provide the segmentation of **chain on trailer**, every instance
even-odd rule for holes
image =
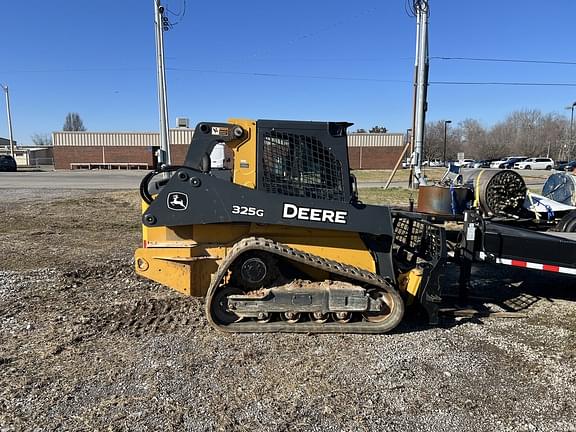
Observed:
[[[305,333],[383,333],[393,330],[400,322],[404,314],[404,305],[399,293],[389,281],[371,272],[313,255],[267,239],[250,237],[242,240],[235,244],[220,266],[208,291],[206,302],[206,313],[211,324],[218,329],[229,332],[282,332]],[[298,265],[304,265],[313,269],[327,272],[332,280],[348,282],[344,283],[334,282],[333,293],[320,288],[322,281],[315,286],[289,290],[280,287],[275,295],[274,288],[256,291],[248,295],[226,281],[229,271],[233,269],[236,261],[248,252],[257,252]],[[261,310],[256,313],[249,313],[251,303],[256,301]],[[235,314],[243,308],[245,317]],[[280,306],[273,301],[280,300]]]

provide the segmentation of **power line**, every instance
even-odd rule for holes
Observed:
[[[514,63],[542,64],[563,65],[576,65],[576,61],[558,61],[548,60],[526,59],[497,58],[486,58],[464,57],[453,57],[437,56],[433,56],[429,59],[442,60],[471,61],[480,62],[491,62]]]
[[[560,87],[576,87],[576,83],[549,82],[506,82],[490,81],[482,82],[460,81],[430,81],[430,84],[439,85],[462,85],[479,86],[483,85],[506,86],[537,86]]]
[[[174,16],[180,19],[179,20],[178,22],[180,22],[185,15],[186,13],[186,0],[182,0],[182,4],[180,8],[179,12],[175,12],[170,9],[166,6],[165,7],[166,11],[167,11]]]
[[[88,72],[107,72],[138,71],[146,71],[153,70],[153,68],[147,67],[93,67],[91,68],[65,68],[43,69],[20,69],[4,70],[0,70],[0,73],[6,74],[21,73],[45,73]]]
[[[166,67],[166,70],[173,72],[185,72],[247,76],[261,77],[282,78],[347,81],[370,82],[397,83],[403,84],[412,83],[410,80],[357,77],[315,75],[293,74],[250,71],[246,72],[240,71],[232,71],[192,68]],[[497,81],[451,81],[438,80],[429,82],[430,85],[481,86],[511,86],[576,87],[576,83],[568,82],[519,82]],[[40,69],[10,70],[0,71],[2,73],[50,73],[73,72],[107,72],[150,71],[152,68],[144,67],[98,67],[94,68],[74,68]]]
[[[496,58],[455,57],[437,56],[432,56],[429,58],[434,60],[461,61],[492,62],[515,63],[542,64],[563,65],[576,65],[576,61],[560,60],[556,61],[552,60],[522,59]],[[150,70],[150,68],[140,67],[95,67],[91,68],[71,68],[39,69],[25,69],[1,70],[2,73],[40,73],[63,72],[80,72],[103,71],[141,71]],[[249,60],[268,61],[273,60],[302,61],[319,62],[346,61],[369,62],[373,61],[380,62],[380,58],[315,58],[290,58],[282,57],[280,58],[273,58],[251,59]],[[234,73],[228,72],[194,69],[189,71],[223,73]],[[410,57],[400,57],[395,60],[414,60]],[[349,78],[353,80],[371,80],[365,79]],[[187,69],[171,68],[174,70],[185,70]],[[400,82],[402,80],[390,80]],[[485,83],[489,85],[494,83]],[[509,85],[517,85],[512,83]],[[544,83],[543,85],[551,85]],[[181,14],[184,15],[185,11]],[[553,85],[559,85],[554,83]]]
[[[317,29],[296,35],[290,39],[281,43],[283,45],[292,46],[304,40],[309,40],[319,35],[333,30],[333,29],[352,21],[357,20],[367,15],[373,15],[378,9],[378,5],[364,10],[353,15],[342,18],[335,22],[330,23],[322,27],[317,28]],[[267,54],[278,51],[270,48],[264,50],[260,49],[246,58],[254,59],[260,57],[268,57]]]
[[[164,30],[165,31],[173,29],[174,27],[182,22],[186,13],[187,5],[186,0],[182,0],[182,4],[178,13],[171,10],[166,6],[163,8],[169,13],[177,18],[177,22],[172,22],[167,16],[163,16],[162,19]]]
[[[388,82],[397,83],[409,83],[412,82],[408,80],[392,79],[367,78],[357,77],[341,77],[333,76],[311,75],[290,74],[280,73],[254,72],[225,71],[219,70],[196,69],[192,68],[183,68],[167,67],[166,69],[171,71],[188,72],[211,73],[217,74],[238,75],[262,77],[289,78],[295,78],[329,80],[352,81]]]
[[[383,82],[400,83],[411,83],[413,81],[396,79],[364,78],[358,77],[344,77],[313,75],[287,74],[279,73],[244,72],[213,70],[181,68],[167,68],[167,70],[175,71],[224,74],[264,77],[287,78],[316,79],[350,81]],[[543,86],[566,87],[576,87],[576,83],[548,82],[517,82],[495,81],[430,81],[429,85],[464,85],[477,86],[482,85],[505,86]]]

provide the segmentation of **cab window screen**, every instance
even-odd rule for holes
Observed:
[[[263,189],[269,192],[285,195],[330,200],[345,201],[344,195],[341,163],[334,156],[329,149],[325,148],[316,137],[271,131],[264,133],[263,146],[263,168],[262,183]]]

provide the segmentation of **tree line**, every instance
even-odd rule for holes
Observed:
[[[446,158],[455,161],[458,152],[464,152],[466,158],[481,159],[496,159],[507,156],[516,155],[531,157],[550,157],[556,160],[567,160],[576,156],[571,132],[570,119],[556,113],[546,113],[533,109],[528,109],[512,112],[503,120],[490,127],[485,127],[477,120],[469,118],[454,125],[454,123],[446,125]],[[424,158],[430,160],[443,158],[445,121],[441,120],[427,123],[425,131]]]

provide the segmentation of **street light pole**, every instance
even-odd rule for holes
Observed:
[[[425,130],[425,120],[427,108],[427,95],[429,66],[428,45],[428,27],[429,9],[428,0],[420,0],[414,2],[417,15],[419,19],[418,35],[419,41],[417,52],[418,56],[416,82],[416,101],[413,132],[415,164],[413,175],[413,186],[426,185],[427,181],[421,169],[424,146]]]
[[[445,120],[444,123],[444,137],[443,156],[443,163],[445,167],[446,165],[446,159],[447,139],[447,125],[451,123],[451,120]]]
[[[5,93],[6,103],[7,115],[9,134],[10,146],[11,156],[14,157],[15,150],[14,147],[13,133],[12,128],[11,111],[10,106],[9,91],[8,86],[3,86],[5,85],[0,84]]]
[[[571,154],[573,147],[573,127],[574,113],[574,109],[576,105],[576,102],[572,102],[571,106],[567,106],[566,109],[571,109],[570,127],[569,132],[568,143],[565,141],[559,154],[559,159],[562,157],[568,159],[569,157],[569,151]],[[570,147],[568,150],[568,144]]]
[[[159,115],[160,121],[160,150],[158,153],[158,163],[160,167],[171,164],[169,125],[168,120],[167,98],[164,53],[164,43],[163,32],[169,28],[165,24],[164,9],[159,0],[153,0],[155,13],[156,49],[157,78],[158,94]]]
[[[576,107],[576,102],[574,102],[571,106],[571,112],[570,131],[570,136],[569,141],[570,139],[570,152],[572,151],[573,147],[573,127],[574,109],[575,105]]]

